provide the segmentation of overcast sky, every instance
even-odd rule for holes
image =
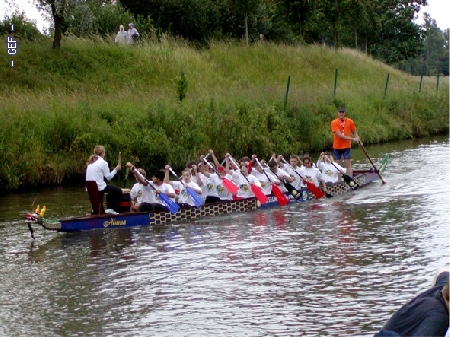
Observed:
[[[432,18],[436,20],[438,27],[442,30],[450,27],[450,0],[428,0],[428,6],[422,8],[419,16],[420,16],[418,23],[421,24],[423,23],[422,14],[425,12],[429,13]],[[30,2],[30,0],[16,0],[15,2],[18,6],[21,11],[25,11],[25,14],[27,18],[32,20],[36,20],[36,24],[38,29],[42,31],[44,28],[49,26],[49,24],[43,20],[41,15]],[[6,8],[0,8],[2,12],[6,10]]]

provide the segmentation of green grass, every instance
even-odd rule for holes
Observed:
[[[265,158],[273,152],[284,154],[330,149],[331,143],[330,121],[335,118],[337,106],[344,105],[357,126],[362,140],[368,144],[448,132],[449,87],[447,78],[440,78],[439,90],[436,90],[436,78],[424,78],[419,94],[420,78],[410,76],[353,50],[342,49],[338,52],[322,46],[285,46],[263,43],[247,46],[237,43],[213,42],[208,50],[195,50],[183,42],[165,39],[159,42],[145,41],[136,46],[117,46],[107,41],[65,38],[60,51],[52,50],[50,40],[31,43],[20,42],[14,69],[8,68],[9,59],[4,53],[1,59],[4,66],[0,68],[0,101],[3,124],[0,130],[0,151],[4,160],[0,170],[0,189],[12,190],[26,186],[57,184],[82,177],[86,160],[96,144],[105,144],[111,165],[116,163],[117,154],[120,150],[125,162],[140,160],[141,166],[150,171],[168,163],[178,168],[213,147],[219,157],[229,152],[236,156],[256,154]],[[181,73],[185,74],[188,85],[185,99],[179,103],[178,83]],[[284,102],[288,75],[291,79],[286,112]],[[338,83],[335,98],[333,94],[335,69],[338,69]],[[387,73],[390,77],[386,99],[383,98]]]

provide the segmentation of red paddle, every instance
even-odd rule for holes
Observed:
[[[232,195],[236,194],[239,189],[235,184],[226,178],[224,177],[222,180],[223,185]],[[206,157],[203,159],[208,166],[214,170],[216,174],[218,174],[217,170],[206,160]]]
[[[284,206],[288,204],[290,202],[289,201],[284,194],[279,188],[277,185],[272,184],[271,187],[273,195],[275,196],[280,206]],[[266,176],[271,183],[272,181],[263,168],[263,172]],[[255,158],[256,162],[262,167],[257,158]]]
[[[253,184],[251,184],[245,175],[239,170],[239,171],[244,178],[246,179],[250,186],[255,196],[262,205],[268,201],[268,197],[263,193],[259,187]],[[231,155],[229,158],[235,166],[239,168],[239,167],[236,163],[232,158]]]

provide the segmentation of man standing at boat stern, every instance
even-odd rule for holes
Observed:
[[[449,326],[449,271],[438,271],[433,281],[431,288],[421,293],[404,305],[396,312],[392,316],[383,327],[374,337],[401,336],[445,336]]]
[[[351,157],[350,153],[351,149],[351,143],[352,141],[360,143],[360,139],[357,133],[355,124],[353,120],[349,118],[345,117],[345,109],[341,106],[338,110],[338,117],[331,122],[331,130],[333,133],[333,156],[337,162],[337,163],[341,165],[341,158],[343,157],[345,162],[346,172],[350,177],[353,177],[353,174],[351,166]]]

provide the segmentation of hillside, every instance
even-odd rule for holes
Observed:
[[[438,91],[436,78],[424,78],[419,93],[420,77],[410,76],[352,50],[341,50],[337,53],[323,46],[283,46],[265,43],[248,46],[232,43],[212,43],[208,50],[195,50],[182,42],[164,40],[157,43],[143,43],[137,46],[118,46],[108,42],[66,38],[60,51],[49,49],[50,43],[20,43],[14,68],[0,67],[0,102],[4,119],[0,134],[0,150],[5,164],[0,169],[0,189],[11,190],[25,186],[56,184],[81,177],[87,158],[96,144],[104,144],[113,163],[119,150],[125,160],[135,161],[139,159],[143,168],[154,169],[169,163],[178,168],[212,147],[219,157],[228,151],[236,156],[255,153],[265,158],[273,152],[286,154],[331,148],[330,122],[336,115],[336,106],[345,106],[349,117],[355,120],[362,140],[367,144],[448,132],[449,93],[448,78],[440,78]],[[186,78],[185,100],[179,101],[181,72]],[[284,107],[287,82],[290,75],[290,83],[286,111]],[[10,58],[3,54],[2,63],[8,66]],[[338,74],[336,92],[334,96],[335,70]],[[384,99],[386,81],[389,73],[388,88]]]

